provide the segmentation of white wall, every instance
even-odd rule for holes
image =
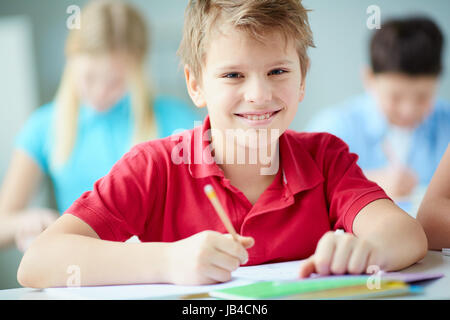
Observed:
[[[14,139],[20,128],[30,113],[36,106],[38,102],[35,74],[34,52],[32,44],[31,33],[31,25],[29,20],[23,16],[0,19],[0,58],[0,169],[0,178],[2,177],[9,161],[9,156],[12,150]]]
[[[34,52],[33,48],[31,32],[31,24],[28,18],[24,16],[13,17],[0,19],[0,133],[0,182],[8,166],[15,137],[26,119],[30,113],[36,106],[38,102],[35,72]],[[7,288],[17,287],[19,286],[16,280],[16,271],[22,254],[14,248],[0,251],[0,289]]]

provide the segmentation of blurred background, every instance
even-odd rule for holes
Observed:
[[[11,155],[13,140],[31,112],[41,105],[53,100],[64,65],[64,45],[68,31],[66,21],[70,15],[66,11],[70,5],[84,6],[87,0],[0,0],[0,182],[2,180]],[[312,10],[309,16],[316,47],[310,50],[311,66],[307,79],[306,96],[290,128],[301,131],[313,115],[323,108],[362,92],[361,71],[368,62],[368,42],[373,30],[369,30],[366,23],[372,14],[365,11],[373,4],[380,8],[381,22],[391,17],[412,14],[426,14],[435,20],[442,30],[447,42],[450,30],[450,0],[339,0],[303,0],[305,7]],[[181,37],[186,0],[127,0],[137,7],[147,19],[151,32],[151,51],[148,57],[148,71],[158,92],[174,96],[192,105],[186,91],[184,79],[176,53]],[[19,287],[16,278],[16,272],[22,254],[15,249],[0,250],[0,289]],[[444,70],[439,91],[440,97],[450,101],[450,77],[447,71],[450,65],[450,55],[447,43],[444,52]],[[33,201],[36,204],[53,204],[48,181]]]

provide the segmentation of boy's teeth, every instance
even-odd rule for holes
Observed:
[[[256,115],[244,115],[242,116],[250,120],[264,120],[270,118],[270,117],[272,113],[265,113],[267,114],[258,115],[260,116]]]

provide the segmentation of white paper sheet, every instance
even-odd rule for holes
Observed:
[[[290,261],[286,262],[267,264],[254,266],[242,267],[238,269],[232,273],[233,277],[241,279],[245,279],[257,281],[275,281],[290,280],[294,280],[298,279],[299,267],[302,261]]]
[[[232,280],[225,283],[221,283],[212,285],[194,286],[182,286],[167,284],[123,285],[107,286],[100,286],[73,288],[49,288],[44,290],[48,297],[54,299],[83,299],[92,300],[131,299],[154,299],[170,297],[175,297],[178,295],[184,295],[198,293],[205,293],[213,290],[252,283],[256,281],[283,280],[293,280],[297,278],[300,261],[287,262],[268,264],[255,266],[241,267],[232,273]]]
[[[224,288],[232,286],[249,284],[253,281],[247,280],[241,280],[237,279],[224,283],[211,285],[197,286],[180,286],[168,284],[153,284],[131,285],[98,286],[74,288],[53,288],[45,289],[46,294],[51,298],[60,299],[85,299],[90,300],[133,299],[152,299],[197,293],[205,293],[212,290]]]

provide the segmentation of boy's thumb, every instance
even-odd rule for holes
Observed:
[[[245,249],[250,248],[254,245],[255,241],[253,237],[249,237],[239,236],[239,241],[244,247]]]

